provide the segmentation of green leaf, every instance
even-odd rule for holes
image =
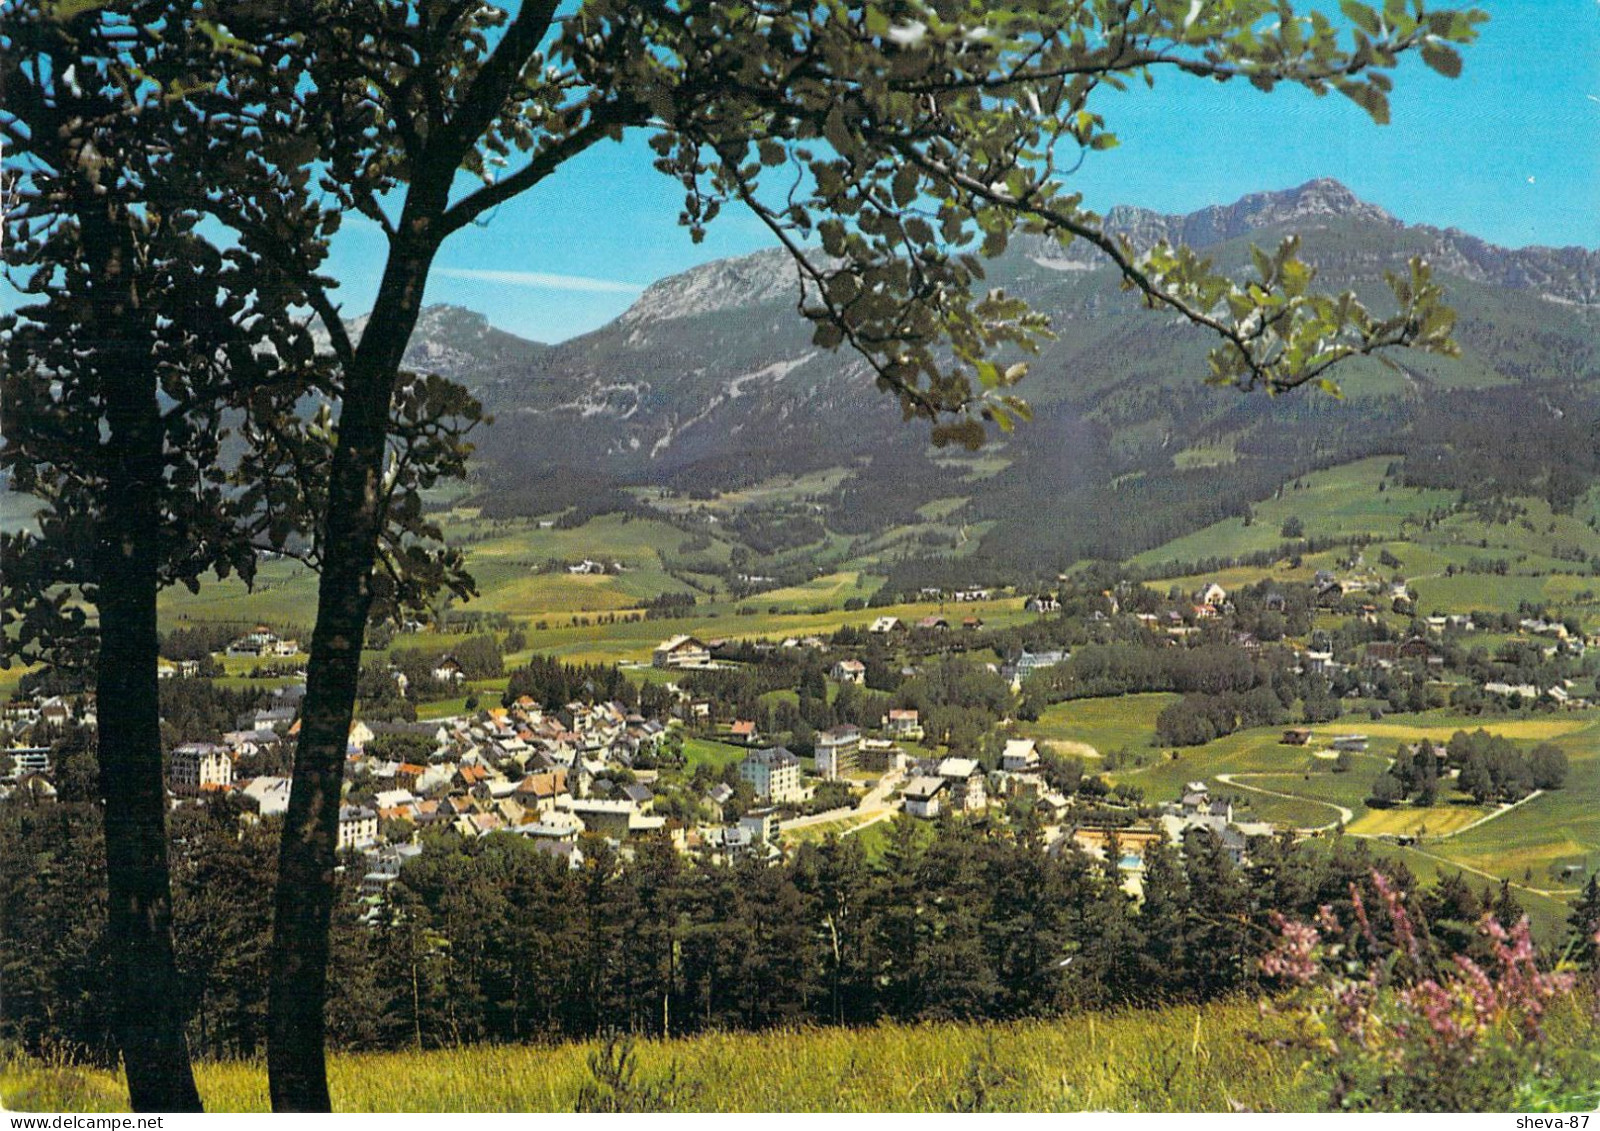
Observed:
[[[1377,15],[1370,7],[1355,0],[1340,0],[1340,8],[1346,17],[1370,35],[1376,37],[1381,35],[1381,23]]]
[[[1424,40],[1421,49],[1421,54],[1424,61],[1435,72],[1450,78],[1459,77],[1462,71],[1462,61],[1458,52],[1449,46],[1433,40]]]

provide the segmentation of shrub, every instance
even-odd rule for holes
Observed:
[[[1273,917],[1279,933],[1274,948],[1261,961],[1261,973],[1298,989],[1283,1008],[1295,1015],[1333,1109],[1359,1111],[1498,1111],[1542,1097],[1580,1095],[1600,1078],[1600,1065],[1591,1057],[1560,1056],[1549,1051],[1570,1042],[1546,1040],[1549,1020],[1582,1027],[1590,1044],[1599,1028],[1591,1003],[1574,993],[1575,977],[1568,969],[1541,969],[1526,916],[1509,929],[1489,915],[1479,925],[1489,957],[1482,963],[1461,954],[1443,962],[1414,922],[1404,895],[1376,870],[1371,881],[1382,906],[1369,909],[1358,885],[1349,887],[1354,924],[1342,923],[1329,904],[1321,908],[1314,924]]]

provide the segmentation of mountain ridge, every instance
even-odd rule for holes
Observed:
[[[1132,241],[1184,238],[1230,273],[1248,270],[1249,246],[1296,233],[1323,289],[1355,291],[1382,306],[1385,274],[1416,254],[1430,258],[1458,316],[1459,359],[1397,352],[1393,369],[1360,360],[1339,367],[1347,398],[1236,396],[1204,386],[1209,336],[1122,293],[1116,270],[1088,257],[1092,248],[1021,238],[988,266],[988,284],[1022,296],[1049,317],[1057,337],[1043,347],[1018,391],[1035,409],[1035,422],[990,442],[1008,464],[975,493],[932,457],[925,426],[903,423],[898,406],[876,389],[865,364],[847,350],[821,351],[795,307],[799,277],[781,248],[701,265],[653,283],[627,312],[598,330],[550,346],[498,338],[467,312],[426,313],[408,358],[441,359],[468,382],[497,421],[478,435],[482,498],[502,513],[548,513],[579,474],[594,498],[609,485],[716,491],[782,475],[844,467],[850,477],[823,506],[842,528],[902,522],[908,508],[940,498],[969,497],[962,519],[993,524],[983,542],[1038,556],[1070,543],[1080,555],[1127,552],[1238,510],[1290,477],[1332,459],[1415,451],[1437,478],[1478,490],[1496,479],[1562,482],[1557,449],[1528,436],[1508,447],[1479,425],[1483,413],[1519,413],[1531,399],[1581,420],[1600,396],[1600,255],[1580,248],[1503,249],[1462,232],[1405,224],[1333,180],[1323,179],[1177,217],[1123,207],[1109,217]],[[1198,443],[1231,453],[1215,466],[1196,467],[1179,456]],[[1072,524],[1072,536],[1051,532],[1051,523]],[[1113,532],[1103,514],[1121,514]]]

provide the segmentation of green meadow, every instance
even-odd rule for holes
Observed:
[[[639,1084],[674,1081],[665,1108],[689,1111],[950,1111],[983,1107],[996,1110],[1229,1111],[1296,1111],[1317,1109],[1321,1099],[1300,1064],[1302,1055],[1285,1047],[1286,1022],[1263,1017],[1254,1001],[1238,1001],[1195,1007],[1085,1015],[1062,1020],[980,1025],[943,1023],[707,1035],[685,1039],[640,1041],[635,1047]],[[389,1054],[334,1055],[329,1065],[334,1110],[370,1112],[574,1111],[582,1087],[593,1079],[588,1063],[596,1044],[587,1042],[550,1046],[482,1046]],[[124,1084],[110,1072],[0,1062],[0,1097],[12,1110],[122,1111],[127,1104]],[[203,1101],[209,1111],[268,1111],[265,1067],[258,1063],[201,1063],[196,1072]]]

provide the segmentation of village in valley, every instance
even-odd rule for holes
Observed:
[[[682,630],[676,608],[647,658],[575,665],[535,656],[522,668],[508,653],[524,642],[516,620],[455,630],[408,620],[363,671],[362,705],[350,729],[337,847],[366,917],[381,919],[387,892],[431,837],[517,837],[576,870],[598,843],[625,855],[655,839],[706,865],[782,860],[801,844],[836,835],[881,847],[889,821],[913,821],[934,835],[958,821],[1034,836],[1052,853],[1082,852],[1137,900],[1150,848],[1207,838],[1241,868],[1260,844],[1349,835],[1445,867],[1454,838],[1565,784],[1568,748],[1496,737],[1592,735],[1596,632],[1571,617],[1419,613],[1405,583],[1354,568],[1234,587],[1205,579],[1194,587],[1064,578],[1049,592],[925,587],[894,613],[868,609],[825,632],[705,638]],[[174,808],[227,806],[243,824],[282,817],[304,686],[300,644],[286,630],[260,623],[231,636],[219,625],[170,633],[162,686],[205,688],[209,710],[181,711],[170,738],[166,780]],[[52,744],[68,728],[95,726],[87,695],[18,693],[5,706],[7,804],[40,803],[54,796]],[[1512,876],[1460,861],[1482,883],[1512,883],[1524,898],[1557,907],[1591,859],[1552,853],[1541,872]],[[220,723],[209,676],[257,676],[219,702],[250,705]],[[1127,715],[1108,729],[1129,739],[1113,747],[1096,736],[1121,706]],[[1213,754],[1231,741],[1234,760]]]

